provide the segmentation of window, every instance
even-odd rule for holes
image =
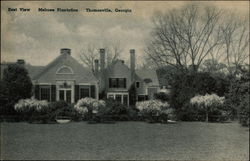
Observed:
[[[80,98],[90,97],[90,86],[80,86],[79,90],[80,88]]]
[[[127,106],[128,106],[128,95],[123,95],[123,104]]]
[[[72,68],[71,68],[67,66],[63,66],[61,67],[57,70],[56,74],[73,74],[73,72]]]
[[[59,90],[59,100],[62,100],[60,101],[64,100],[64,90]]]
[[[113,99],[114,99],[114,95],[113,94],[109,94],[108,97],[108,98]]]
[[[126,88],[126,78],[109,78],[109,88]]]
[[[136,82],[136,88],[140,88],[140,82]]]
[[[47,86],[40,86],[40,90],[41,94],[40,92],[40,98],[41,100],[45,100],[50,101],[51,94],[50,93],[50,86],[46,85]]]
[[[108,93],[107,96],[107,98],[111,98],[117,101],[118,102],[119,102],[127,106],[129,105],[129,94],[127,93]]]
[[[138,95],[138,101],[143,101],[148,100],[148,96],[146,95]]]
[[[118,94],[117,93],[116,98],[115,100],[121,103],[122,103],[122,95]]]
[[[66,93],[66,102],[71,103],[71,90],[67,90]]]

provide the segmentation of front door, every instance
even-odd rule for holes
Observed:
[[[71,103],[71,90],[68,90],[63,89],[59,90],[59,100],[65,101],[69,103]]]

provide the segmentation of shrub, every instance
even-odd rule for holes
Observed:
[[[128,112],[132,112],[132,109],[131,109],[125,105],[113,99],[109,99],[111,98],[105,100],[106,104],[106,105],[101,108],[100,109],[98,113],[98,118],[99,116],[101,120],[105,121],[105,119],[113,120],[118,121],[125,121],[130,119],[130,113]]]
[[[42,115],[46,114],[46,112],[49,108],[49,103],[46,101],[41,101],[34,99],[22,99],[18,101],[19,102],[15,104],[14,109],[18,112],[23,114],[24,120],[35,121],[40,119]],[[41,118],[45,121],[44,119],[46,119],[45,117]]]
[[[166,93],[162,92],[157,93],[155,95],[155,99],[157,99],[163,101],[170,101],[170,95]]]
[[[164,103],[159,100],[148,100],[150,101],[146,101],[138,102],[136,103],[136,107],[139,111],[140,114],[146,119],[150,119],[151,121],[155,121],[157,122],[159,118],[164,117],[164,119],[168,119],[166,117],[170,116],[173,117],[173,109],[169,108],[169,104],[166,102]],[[168,120],[163,120],[166,121]]]
[[[36,112],[41,112],[45,110],[45,109],[49,107],[49,105],[47,101],[41,101],[34,99],[22,99],[18,101],[19,102],[15,104],[14,109],[19,112],[23,113]]]
[[[89,119],[93,119],[93,112],[94,114],[99,112],[99,110],[103,107],[105,107],[105,102],[102,100],[98,100],[91,98],[86,98],[88,97],[81,99],[80,99],[74,107],[75,110],[84,117],[87,117]]]
[[[197,106],[201,109],[204,109],[206,113],[206,122],[208,122],[209,117],[209,113],[213,113],[218,114],[218,112],[222,114],[223,113],[219,111],[222,109],[225,98],[226,97],[219,97],[218,95],[214,94],[208,95],[210,94],[207,94],[203,96],[202,95],[198,95],[194,97],[190,100],[190,103],[193,105],[199,105]]]

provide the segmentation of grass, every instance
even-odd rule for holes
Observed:
[[[149,124],[142,122],[118,122],[115,124],[88,124],[85,122],[76,122],[78,123],[58,124],[39,124],[17,123],[1,123],[1,159],[19,159],[24,160],[31,159],[35,160],[46,159],[70,160],[75,159],[103,159],[108,160],[123,159],[172,160],[170,159],[181,160],[249,160],[249,132],[248,128],[241,127],[238,123],[213,123],[191,122],[181,122],[177,124]]]

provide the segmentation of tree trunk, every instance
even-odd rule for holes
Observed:
[[[208,112],[206,112],[206,122],[208,122]]]

